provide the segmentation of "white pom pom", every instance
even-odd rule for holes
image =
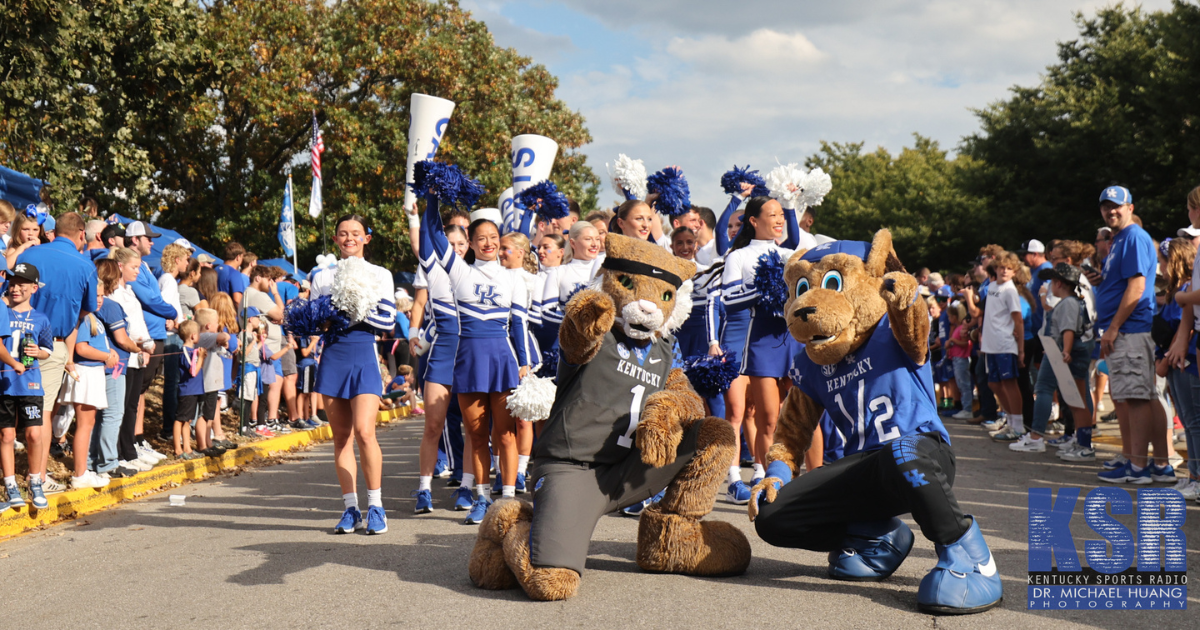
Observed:
[[[535,422],[545,420],[549,415],[556,396],[557,388],[552,379],[540,377],[530,374],[521,381],[519,385],[507,398],[507,409],[517,418],[527,421]]]
[[[832,190],[832,184],[830,176],[819,167],[815,168],[806,175],[802,186],[803,192],[800,198],[801,207],[806,208],[820,205],[824,197]]]
[[[790,163],[786,165],[779,165],[768,173],[764,179],[771,197],[780,201],[781,205],[787,208],[796,208],[804,191],[803,186],[807,173],[795,163]]]
[[[617,160],[611,165],[606,164],[606,168],[609,168],[615,191],[623,196],[627,191],[638,199],[645,199],[648,193],[647,182],[647,172],[642,160],[635,160],[624,154],[619,154]]]
[[[332,303],[354,323],[365,321],[372,309],[376,307],[381,300],[391,296],[381,295],[377,284],[374,280],[375,273],[363,258],[351,257],[337,262],[331,293]]]

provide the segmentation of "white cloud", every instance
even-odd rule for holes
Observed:
[[[695,64],[700,70],[731,71],[746,71],[758,73],[789,72],[820,61],[827,57],[801,33],[786,34],[763,28],[741,37],[732,39],[721,35],[709,35],[698,38],[674,37],[666,47],[667,52],[677,58]]]

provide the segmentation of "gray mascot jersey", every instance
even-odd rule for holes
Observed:
[[[612,464],[625,459],[634,446],[635,432],[646,397],[665,388],[673,359],[673,340],[660,338],[641,348],[620,330],[606,332],[600,350],[590,362],[579,366],[560,361],[556,399],[536,444],[534,455],[536,460],[546,458],[601,464]]]

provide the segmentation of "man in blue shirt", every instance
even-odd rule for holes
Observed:
[[[1040,292],[1043,286],[1050,281],[1040,279],[1039,274],[1042,270],[1052,269],[1053,265],[1046,259],[1046,252],[1045,245],[1037,239],[1032,239],[1023,243],[1020,251],[1023,261],[1030,269],[1032,278],[1026,287],[1034,298],[1034,302],[1031,306],[1032,312],[1030,330],[1025,332],[1034,334],[1027,342],[1027,364],[1033,369],[1039,365],[1043,356],[1043,351],[1040,339],[1037,335],[1041,330],[1045,316],[1045,311],[1043,307]]]
[[[60,390],[68,354],[66,341],[75,331],[81,317],[96,310],[98,281],[95,266],[82,251],[85,244],[85,223],[80,214],[69,212],[60,216],[56,225],[56,237],[52,242],[32,247],[18,257],[17,264],[25,263],[48,271],[42,279],[43,285],[32,297],[30,302],[33,308],[48,318],[53,339],[53,351],[50,357],[40,362],[41,386],[44,393],[43,412],[47,431]],[[46,493],[61,492],[66,487],[46,477],[44,463],[41,471]],[[47,461],[51,440],[43,440],[45,452],[42,461]]]
[[[231,241],[225,247],[222,264],[214,266],[218,274],[218,290],[231,296],[235,306],[240,312],[242,298],[247,286],[246,282],[239,270],[246,252],[244,247],[236,241]]]
[[[1122,440],[1122,453],[1132,453],[1128,462],[1121,456],[1104,464],[1109,469],[1099,474],[1102,481],[1114,483],[1150,484],[1154,481],[1174,481],[1174,472],[1164,459],[1162,468],[1147,462],[1148,446],[1153,440],[1156,454],[1166,453],[1165,432],[1155,425],[1151,404],[1157,397],[1154,366],[1155,347],[1150,334],[1155,307],[1154,279],[1157,272],[1157,254],[1153,240],[1134,220],[1132,197],[1126,187],[1112,186],[1105,189],[1100,196],[1100,213],[1113,235],[1102,273],[1085,266],[1085,272],[1095,289],[1096,329],[1101,335],[1101,354],[1110,369],[1109,389],[1116,408]]]
[[[142,258],[141,270],[131,288],[141,305],[149,334],[155,345],[149,362],[144,368],[141,395],[137,412],[138,426],[142,426],[144,414],[144,397],[163,364],[165,343],[169,332],[173,332],[178,311],[163,299],[155,276],[145,260],[151,253],[153,244],[152,239],[162,236],[150,228],[147,223],[136,221],[126,225],[125,236],[126,246],[137,251]],[[135,444],[141,446],[144,451],[151,447],[138,432],[135,436]]]

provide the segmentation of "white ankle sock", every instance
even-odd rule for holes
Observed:
[[[741,479],[739,466],[730,466],[728,473],[728,483],[732,484],[735,483]]]
[[[352,508],[358,509],[358,498],[356,492],[349,493],[343,494],[344,507],[347,509]]]
[[[471,473],[464,473],[461,482],[460,487],[467,488],[469,491],[475,484],[475,475]]]
[[[476,487],[476,493],[478,497],[486,498],[490,496],[491,489],[488,484],[478,484]]]
[[[1017,433],[1023,433],[1025,429],[1023,422],[1023,414],[1010,414],[1008,417],[1008,423],[1010,428]]]
[[[421,475],[419,478],[419,490],[431,490],[431,484],[432,476]]]
[[[530,459],[530,456],[520,455],[518,459],[518,474],[525,474],[527,471],[528,463]]]
[[[753,472],[752,479],[765,477],[765,470],[762,464],[756,463],[753,466]]]
[[[4,477],[4,483],[6,486],[11,485],[16,485],[16,479],[15,475],[13,476],[8,476]]]
[[[367,501],[368,507],[375,506],[382,507],[382,496],[381,487],[373,490],[369,489],[367,491]]]
[[[515,498],[515,486],[502,486],[502,498]]]

